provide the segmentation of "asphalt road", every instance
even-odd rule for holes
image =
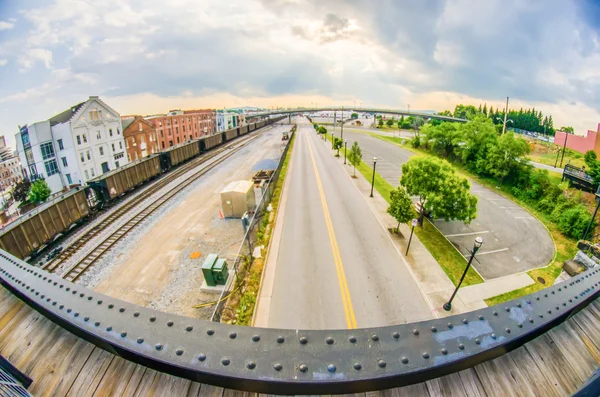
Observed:
[[[553,257],[554,245],[548,232],[540,222],[515,203],[471,180],[471,192],[478,197],[477,218],[469,225],[456,221],[434,220],[435,224],[440,230],[459,250],[465,257],[469,257],[475,237],[482,236],[484,244],[478,253],[474,266],[484,279],[492,279],[525,271],[547,265]],[[401,173],[401,167],[414,153],[398,146],[363,133],[345,129],[343,138],[348,139],[348,148],[355,140],[361,145],[364,160],[372,167],[374,157],[378,157],[376,169],[391,185],[398,186]]]
[[[332,155],[329,144],[319,139],[306,119],[299,119],[299,126],[286,184],[287,201],[282,209],[284,215],[267,326],[276,328],[333,329],[380,326],[423,320],[431,317],[431,311],[387,232],[381,225],[356,187]]]

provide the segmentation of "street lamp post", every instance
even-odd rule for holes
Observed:
[[[342,105],[342,111],[341,128],[341,137],[342,141],[344,139],[343,136],[344,117],[344,108]]]
[[[506,124],[510,122],[514,124],[514,121],[511,119],[507,119],[509,120],[504,119],[504,120],[499,117],[496,118],[496,119],[503,123],[503,134],[505,133],[506,125]]]
[[[344,163],[346,166],[347,152],[347,138],[344,142],[344,146],[345,148],[344,153],[345,157],[344,159]]]
[[[374,157],[373,160],[374,161],[373,166],[372,183],[371,191],[370,196],[372,198],[374,197],[373,194],[374,183],[375,173],[377,157]]]
[[[452,309],[452,302],[466,275],[474,258],[476,253],[483,243],[483,240],[479,235],[475,240],[471,256],[465,269],[460,280],[449,301],[444,304],[443,307],[444,310],[449,311]]]

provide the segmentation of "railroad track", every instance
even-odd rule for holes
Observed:
[[[40,267],[42,269],[52,273],[61,267],[61,265],[69,259],[90,241],[95,238],[109,226],[127,213],[133,208],[153,194],[179,177],[194,168],[208,161],[234,146],[240,143],[240,141],[230,143],[211,152],[207,155],[201,156],[169,173],[132,199],[126,202],[98,224],[86,232],[54,258]]]
[[[102,241],[94,247],[92,251],[81,260],[68,268],[62,276],[66,280],[74,282],[80,277],[112,247],[140,223],[170,199],[197,179],[214,168],[262,135],[262,134],[253,136],[241,143],[237,142],[238,146],[225,148],[210,158],[212,158],[228,149],[232,149],[228,153],[217,159],[192,175],[173,189],[169,191],[160,197],[151,204],[143,209],[116,231],[108,236]]]

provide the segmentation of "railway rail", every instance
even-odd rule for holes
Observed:
[[[149,194],[153,194],[168,184],[192,169],[206,163],[206,166],[192,174],[191,176],[174,188],[159,197],[148,206],[142,209],[122,226],[95,245],[93,249],[83,258],[67,268],[62,277],[69,281],[74,282],[78,279],[89,269],[110,249],[119,241],[145,219],[177,194],[199,178],[235,154],[255,140],[267,130],[263,130],[259,134],[248,137],[246,139],[227,146],[220,149],[208,157],[203,157],[201,161],[192,163],[173,178],[170,178],[167,183],[161,185],[136,197],[143,196],[136,204],[148,198]],[[102,230],[96,230],[88,236],[83,244],[76,244],[77,248],[67,255],[71,256],[99,234],[100,232],[108,227],[109,223],[106,223]],[[130,206],[117,217],[113,218],[113,222],[120,218],[127,212],[132,210],[135,206]],[[54,265],[52,271],[58,271],[59,265]],[[64,263],[67,259],[63,259],[60,263]]]

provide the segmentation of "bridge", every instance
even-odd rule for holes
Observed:
[[[344,111],[350,111],[375,114],[389,114],[401,116],[414,116],[426,119],[436,119],[444,121],[460,122],[463,123],[469,121],[465,119],[435,114],[426,113],[407,110],[403,110],[379,108],[348,108]],[[342,107],[313,107],[309,108],[279,109],[266,112],[256,113],[248,116],[251,117],[264,117],[280,115],[300,114],[324,111],[343,111]]]
[[[600,269],[589,270],[564,282],[507,303],[459,315],[415,323],[364,329],[332,330],[283,330],[233,326],[178,316],[134,305],[93,291],[32,266],[5,252],[0,253],[0,353],[34,382],[29,389],[34,395],[238,395],[233,389],[257,393],[306,394],[356,393],[393,388],[393,395],[521,395],[554,396],[569,395],[582,386],[600,365]]]

